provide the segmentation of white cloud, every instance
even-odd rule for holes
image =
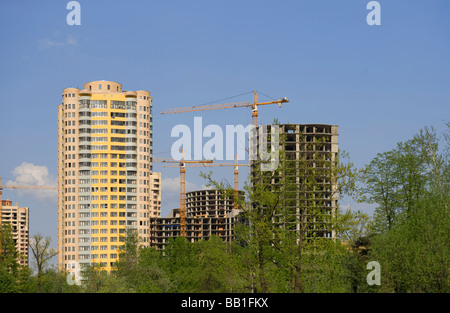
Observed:
[[[180,178],[176,177],[170,178],[162,178],[161,189],[161,216],[166,216],[171,210],[175,208],[179,208],[180,190]],[[206,189],[210,189],[204,185],[200,185],[189,181],[186,181],[185,191],[188,192],[192,191]]]
[[[10,180],[4,183],[4,185],[19,185],[42,186],[57,186],[57,179],[49,174],[48,168],[45,166],[39,166],[28,162],[24,162],[15,168],[12,172],[15,178],[14,180]],[[17,189],[18,194],[24,196],[26,195],[35,197],[41,200],[57,200],[57,193],[56,189],[49,190],[45,189]]]
[[[68,36],[66,40],[66,43],[70,45],[77,45],[77,41],[74,37],[70,36]]]
[[[48,39],[43,39],[39,40],[39,46],[38,46],[40,50],[48,49],[54,47],[60,47],[64,46],[64,42],[61,42]]]
[[[62,47],[69,46],[76,46],[78,43],[76,39],[72,36],[69,35],[65,40],[54,40],[46,38],[38,40],[38,49],[41,50],[46,50],[46,49]]]

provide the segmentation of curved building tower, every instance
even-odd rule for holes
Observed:
[[[58,106],[58,267],[69,270],[78,265],[99,265],[109,272],[113,268],[118,258],[118,252],[123,244],[128,230],[133,228],[138,234],[141,245],[147,246],[149,242],[149,223],[150,217],[160,216],[158,197],[160,192],[153,189],[152,156],[152,99],[149,91],[123,91],[120,83],[109,81],[94,81],[84,84],[84,89],[74,88],[65,88],[62,93],[62,104]]]

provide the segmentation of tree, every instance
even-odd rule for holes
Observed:
[[[30,276],[30,272],[28,266],[22,266],[17,262],[23,256],[17,251],[16,244],[13,238],[12,227],[10,223],[2,223],[0,231],[0,292],[10,293],[15,292],[24,292],[28,291],[27,285]]]
[[[29,245],[31,249],[32,253],[34,257],[34,264],[37,271],[37,290],[38,294],[41,291],[42,277],[45,273],[44,270],[47,268],[49,260],[53,257],[57,255],[56,249],[50,247],[51,240],[50,237],[45,237],[38,233],[31,238]]]
[[[0,231],[0,292],[7,293],[16,292],[16,286],[15,275],[17,272],[18,266],[17,259],[18,255],[14,240],[13,241],[12,230],[10,223],[2,223]]]
[[[202,240],[194,244],[198,247],[199,255],[199,267],[201,270],[199,273],[199,287],[201,292],[230,292],[232,289],[233,280],[229,275],[233,270],[228,249],[226,245],[220,237],[214,235],[207,240]]]
[[[450,219],[448,213],[438,195],[431,194],[425,198],[418,201],[414,211],[409,218],[389,231],[374,238],[372,244],[371,259],[376,260],[383,266],[383,277],[381,290],[387,292],[393,291],[398,292],[449,292],[450,249],[448,243],[450,239],[449,231],[450,227]],[[450,197],[448,195],[445,200],[450,201]]]
[[[135,288],[136,292],[155,292],[159,293],[164,292],[170,292],[174,287],[169,274],[164,268],[164,258],[161,251],[157,251],[155,248],[151,247],[139,250],[138,267],[138,273],[139,279]]]
[[[415,207],[415,203],[423,197],[433,184],[443,188],[445,177],[443,173],[444,160],[438,152],[438,141],[434,128],[425,128],[408,141],[398,143],[396,148],[386,152],[380,153],[363,169],[361,178],[364,185],[360,200],[378,204],[375,215],[379,232],[384,232],[392,229],[395,224],[408,216]]]
[[[125,236],[124,244],[122,248],[119,252],[119,259],[116,263],[117,272],[118,276],[124,278],[128,283],[128,285],[134,287],[136,284],[138,279],[137,275],[138,253],[138,244],[139,238],[136,229],[128,229]]]
[[[200,283],[199,274],[202,270],[199,261],[199,252],[197,246],[189,242],[183,236],[169,239],[164,251],[164,269],[166,273],[169,273],[170,279],[173,286],[173,291],[182,293],[187,292],[196,292],[201,289],[199,285]]]
[[[360,199],[361,202],[376,203],[380,206],[376,208],[376,213],[378,218],[380,231],[392,229],[395,217],[398,213],[399,207],[398,181],[395,178],[395,165],[394,151],[380,153],[362,170],[362,181],[367,186],[363,188],[362,193],[363,195]]]
[[[313,143],[308,143],[301,158],[290,155],[288,151],[279,151],[279,167],[273,171],[253,171],[250,185],[246,184],[247,202],[239,205],[242,217],[247,221],[245,225],[235,227],[235,233],[241,245],[245,246],[244,252],[246,265],[250,273],[251,290],[257,292],[268,292],[276,290],[302,292],[306,290],[305,273],[306,256],[311,260],[311,256],[317,254],[320,249],[325,248],[333,252],[329,256],[338,251],[335,246],[322,244],[323,237],[328,236],[334,231],[334,216],[336,208],[331,204],[340,192],[349,194],[354,191],[356,171],[351,163],[341,162],[349,156],[343,152],[337,155],[331,152],[329,138],[321,138],[316,138]],[[216,182],[210,175],[202,174],[208,181],[208,185],[221,190],[230,195],[234,192],[230,185],[223,182]],[[255,161],[253,167],[258,168],[259,162]],[[331,275],[332,271],[326,272]]]
[[[366,265],[368,261],[368,257],[367,255],[370,248],[370,242],[373,235],[373,220],[365,213],[358,210],[356,211],[350,208],[343,212],[338,211],[336,218],[336,236],[347,250],[343,262],[343,267],[346,269],[347,281],[350,285],[351,292],[356,293],[362,290],[367,290],[365,277],[366,273]]]
[[[444,150],[440,153],[438,138],[433,128],[425,128],[408,141],[399,143],[396,149],[389,152],[390,158],[386,161],[391,163],[394,170],[389,172],[385,181],[365,179],[366,191],[371,199],[383,207],[382,199],[380,191],[388,189],[387,182],[394,182],[396,188],[392,190],[392,198],[397,200],[390,203],[396,212],[391,224],[380,231],[372,239],[371,245],[370,258],[379,262],[383,269],[381,291],[410,292],[448,292],[449,280],[450,251],[448,247],[450,223],[448,204],[450,200],[449,195],[449,180],[447,175],[449,171],[448,142]],[[374,161],[366,169],[366,177],[377,176],[381,167]],[[386,211],[379,210],[377,216],[378,222],[387,220]],[[444,136],[448,140],[448,131]]]

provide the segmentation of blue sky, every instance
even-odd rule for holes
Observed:
[[[57,107],[61,100],[61,91],[67,87],[82,87],[83,83],[94,80],[109,80],[121,82],[125,90],[150,90],[154,100],[154,157],[170,157],[170,147],[176,139],[170,137],[171,129],[178,124],[193,125],[194,116],[203,116],[203,125],[216,124],[221,126],[251,123],[250,110],[242,108],[196,113],[161,115],[163,109],[197,105],[241,94],[255,89],[274,98],[288,97],[290,102],[280,109],[277,105],[261,107],[259,124],[270,124],[275,117],[282,123],[325,123],[339,125],[339,147],[350,153],[353,162],[360,168],[378,153],[394,148],[397,142],[408,139],[427,124],[441,132],[450,115],[450,2],[446,0],[416,1],[381,1],[381,26],[369,26],[366,22],[368,0],[255,1],[251,0],[131,1],[81,0],[81,26],[69,26],[66,22],[68,1],[0,1],[0,88],[2,96],[0,103],[0,175],[5,183],[9,180],[54,183],[57,175]],[[30,232],[51,236],[56,245],[57,215],[56,197],[49,192],[34,193],[6,190],[3,196],[30,208]],[[155,164],[155,170],[161,170],[168,187],[163,192],[163,216],[177,205],[178,170]],[[188,188],[200,188],[205,182],[197,176],[201,169],[188,169]],[[233,182],[232,168],[217,170],[218,176]],[[232,101],[252,101],[251,94]],[[245,178],[248,172],[243,167],[240,177]]]

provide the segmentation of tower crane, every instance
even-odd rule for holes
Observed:
[[[238,205],[239,187],[239,169],[238,171],[239,166],[249,166],[249,164],[238,164],[237,155],[235,158],[235,163],[223,163],[205,164],[201,165],[195,164],[190,164],[189,167],[202,167],[200,166],[207,167],[222,167],[233,166],[234,168],[234,190],[235,194],[234,209],[238,209]],[[174,166],[166,166],[169,167],[176,167]]]
[[[169,114],[189,112],[211,110],[222,109],[244,107],[250,107],[252,111],[252,122],[255,127],[259,126],[258,125],[258,106],[272,104],[278,104],[280,108],[284,102],[285,103],[290,102],[286,97],[282,99],[277,100],[268,102],[258,102],[258,96],[256,90],[253,93],[253,102],[242,102],[230,103],[207,105],[202,105],[190,107],[186,107],[170,109],[165,110],[160,114]]]
[[[203,164],[205,165],[214,161],[210,160],[202,160],[198,161],[184,160],[184,152],[183,152],[181,160],[177,160],[169,158],[153,158],[152,162],[169,163],[179,163],[176,167],[180,167],[180,236],[185,237],[185,228],[186,224],[185,222],[186,214],[185,191],[185,177],[186,169],[185,171],[186,164]]]
[[[2,185],[1,176],[0,179],[0,212],[1,214],[2,200],[2,195],[4,187],[6,189],[52,189],[56,190],[57,188],[57,186],[43,186],[23,185]],[[1,215],[0,217],[0,227],[1,225]]]

